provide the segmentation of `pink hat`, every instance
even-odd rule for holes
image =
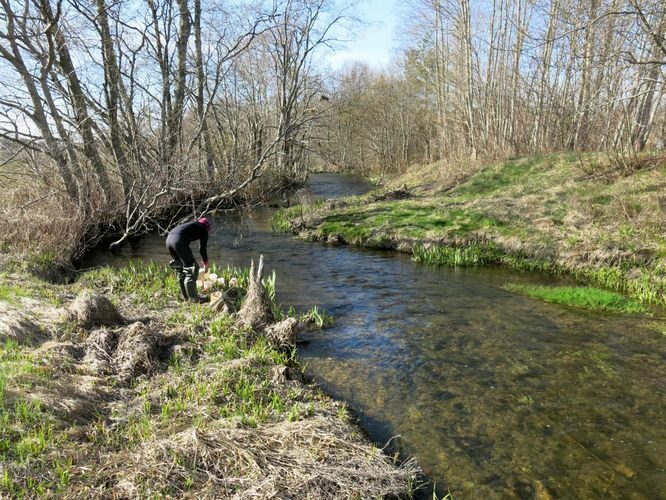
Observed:
[[[212,224],[210,220],[204,217],[200,218],[196,221],[204,226],[207,232],[210,232],[212,228]]]

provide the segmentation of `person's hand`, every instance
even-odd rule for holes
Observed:
[[[207,263],[203,265],[203,272],[205,275],[208,271],[208,265]]]

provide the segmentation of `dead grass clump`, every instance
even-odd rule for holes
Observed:
[[[113,353],[117,347],[118,341],[118,333],[107,330],[96,330],[89,335],[85,343],[85,356],[81,362],[94,373],[98,375],[109,375],[113,373],[112,362]]]
[[[345,200],[341,199],[333,198],[335,199],[327,199],[325,203],[325,206],[326,210],[335,210],[345,208],[349,205],[349,202]]]
[[[320,416],[298,422],[284,422],[255,429],[240,429],[217,426],[208,430],[190,429],[164,439],[149,441],[129,457],[118,457],[115,466],[115,480],[114,491],[121,496],[133,497],[147,495],[190,495],[197,498],[266,498],[271,497],[294,498],[369,498],[404,495],[411,491],[418,469],[412,460],[397,468],[388,457],[350,432],[348,426],[336,418]]]
[[[47,336],[37,324],[28,316],[16,309],[3,302],[0,302],[0,342],[5,342],[8,340],[12,340],[20,344],[25,344],[32,345],[46,340]]]
[[[370,200],[374,202],[381,201],[393,201],[407,199],[413,197],[413,194],[407,188],[406,184],[404,184],[397,188],[388,190],[379,194],[371,196]]]
[[[73,203],[58,189],[48,188],[32,182],[26,182],[12,189],[3,190],[0,197],[0,240],[11,246],[15,251],[27,253],[45,253],[53,255],[65,262],[72,258],[76,254],[86,230],[86,219]]]
[[[244,301],[237,315],[237,321],[241,327],[250,327],[257,332],[275,320],[270,305],[270,300],[261,282],[261,276],[263,268],[263,255],[261,255],[256,273],[255,270],[254,261],[251,262],[249,281],[247,293]]]
[[[114,355],[114,364],[119,379],[123,381],[128,381],[142,374],[155,371],[160,349],[163,339],[161,335],[140,322],[136,322],[120,334],[116,351]]]
[[[268,326],[265,331],[265,335],[272,345],[278,348],[288,348],[294,346],[296,341],[296,329],[298,325],[298,319],[290,317],[282,321]]]
[[[156,372],[164,352],[172,343],[170,338],[165,337],[153,329],[141,322],[135,322],[126,328],[118,330],[99,329],[91,333],[85,343],[85,355],[82,361],[82,366],[94,375],[103,376],[116,375],[121,382],[127,382],[143,374]]]
[[[82,327],[103,326],[112,326],[124,323],[124,320],[113,304],[103,295],[86,290],[80,293],[72,304],[68,307],[68,319],[73,320]]]

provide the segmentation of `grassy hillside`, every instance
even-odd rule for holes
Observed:
[[[307,239],[342,242],[369,247],[394,249],[412,252],[418,261],[457,265],[505,264],[518,269],[537,269],[570,273],[584,281],[625,292],[648,303],[666,303],[666,161],[656,162],[656,166],[625,176],[611,170],[603,155],[553,155],[513,159],[489,165],[466,168],[428,165],[413,168],[404,175],[387,183],[383,191],[310,207],[293,207],[281,215],[278,226],[292,231]]]

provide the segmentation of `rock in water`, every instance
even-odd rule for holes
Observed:
[[[105,326],[111,326],[124,323],[124,320],[113,304],[103,295],[87,290],[80,293],[68,309],[68,318],[76,322],[82,327]]]
[[[275,320],[270,307],[270,300],[261,282],[261,276],[263,268],[263,256],[261,254],[258,267],[256,274],[255,273],[254,261],[251,262],[248,290],[246,297],[237,316],[238,323],[244,327],[252,327],[253,330],[258,331]]]

